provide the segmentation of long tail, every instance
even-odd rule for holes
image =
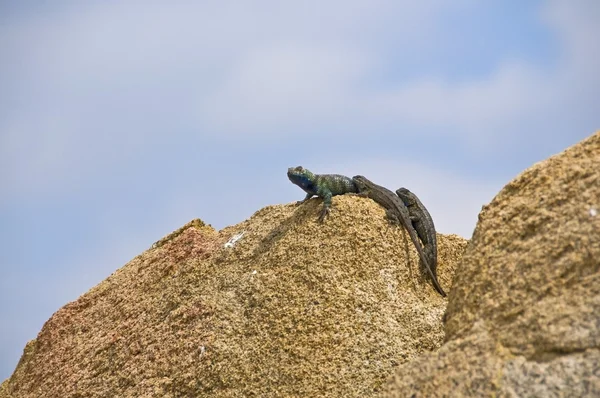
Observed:
[[[433,284],[436,290],[442,297],[446,297],[447,295],[441,287],[436,277],[430,268],[428,264],[426,264],[426,267],[432,279]]]
[[[417,237],[414,229],[407,228],[409,234],[417,250],[422,262],[425,266],[427,270],[431,277],[434,287],[439,294],[443,297],[447,296],[443,289],[441,287],[436,277],[429,264],[429,262]]]

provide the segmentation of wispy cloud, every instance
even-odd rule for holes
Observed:
[[[544,136],[538,130],[518,128],[536,118],[550,135],[552,126],[568,109],[579,128],[589,130],[600,85],[598,74],[599,51],[592,41],[600,32],[593,15],[598,15],[597,2],[581,2],[574,8],[557,1],[548,4],[540,17],[561,43],[557,62],[542,67],[517,59],[504,59],[488,75],[454,81],[438,76],[425,75],[406,81],[372,84],[395,53],[427,52],[449,44],[444,38],[443,12],[456,15],[444,2],[407,3],[354,1],[319,4],[310,1],[295,5],[266,2],[265,8],[223,3],[186,4],[95,2],[9,21],[3,25],[3,52],[14,62],[4,69],[10,102],[5,109],[1,125],[3,170],[13,170],[7,178],[17,179],[15,169],[25,174],[49,176],[73,171],[72,164],[79,163],[82,170],[93,160],[101,163],[107,155],[123,162],[132,152],[157,141],[159,136],[193,134],[225,140],[235,139],[251,142],[294,136],[302,131],[306,135],[360,137],[368,129],[384,136],[411,134],[405,127],[421,126],[430,139],[446,137],[488,152],[524,134],[531,142]],[[474,3],[461,2],[458,11],[467,13]],[[578,97],[582,106],[568,106]],[[27,163],[21,159],[25,153],[29,154]]]

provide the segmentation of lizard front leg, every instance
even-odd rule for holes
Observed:
[[[307,193],[307,194],[303,200],[299,201],[296,202],[296,205],[300,205],[304,203],[314,196],[313,194],[309,193]]]
[[[322,196],[324,200],[323,208],[320,214],[318,221],[320,222],[324,222],[325,218],[329,215],[332,201],[332,195],[331,191],[328,190],[319,195]]]

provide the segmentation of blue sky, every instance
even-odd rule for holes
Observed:
[[[33,338],[53,312],[91,288],[164,235],[197,216],[218,229],[242,221],[266,205],[291,202],[305,195],[285,178],[286,167],[302,165],[318,173],[362,174],[392,189],[405,186],[416,192],[431,211],[439,231],[470,237],[482,205],[490,201],[500,188],[524,169],[599,130],[600,78],[600,1],[397,1],[373,0],[280,2],[272,0],[252,2],[218,1],[189,2],[91,1],[83,2],[0,1],[0,273],[0,381],[11,374],[27,341]]]

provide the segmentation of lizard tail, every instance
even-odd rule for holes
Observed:
[[[447,295],[443,289],[442,289],[437,280],[437,278],[433,277],[432,278],[432,279],[434,286],[436,290],[442,297],[446,297]]]
[[[440,285],[434,273],[428,265],[429,264],[424,264],[427,270],[430,275],[435,289],[442,297],[446,297],[447,295]]]

